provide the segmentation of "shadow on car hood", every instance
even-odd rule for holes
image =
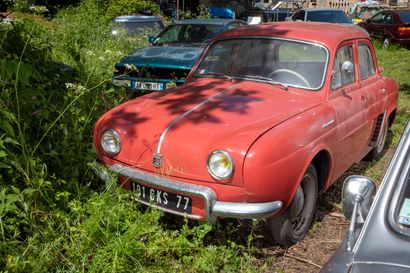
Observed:
[[[121,65],[128,64],[134,65],[138,67],[145,66],[155,67],[174,68],[182,68],[191,69],[191,68],[201,53],[203,49],[202,47],[178,47],[174,46],[170,47],[155,46],[147,48],[140,49],[123,58],[117,65]]]

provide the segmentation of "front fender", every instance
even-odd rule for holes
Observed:
[[[332,147],[338,144],[335,142],[335,125],[324,128],[329,119],[334,119],[334,113],[330,107],[323,105],[308,110],[280,124],[264,134],[253,144],[246,155],[243,170],[244,189],[251,200],[257,202],[273,200],[279,200],[283,202],[283,207],[286,208],[290,203],[307,168],[319,151],[325,150],[330,159],[332,152]],[[328,174],[326,184],[332,177]],[[331,164],[328,169],[332,169]]]

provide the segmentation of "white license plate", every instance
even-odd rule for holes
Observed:
[[[158,91],[159,90],[163,90],[163,84],[161,83],[143,82],[135,82],[135,89],[146,90],[154,90]]]
[[[139,201],[148,205],[153,205],[164,208],[179,212],[190,214],[192,213],[192,198],[185,196],[165,191],[152,188],[135,182],[131,182],[131,189]]]
[[[122,87],[122,86],[126,87],[130,87],[131,86],[131,82],[130,80],[114,79],[113,78],[112,83],[113,85]]]

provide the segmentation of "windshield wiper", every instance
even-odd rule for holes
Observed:
[[[227,80],[232,81],[232,77],[219,72],[205,71],[201,71],[201,73],[196,74],[199,76],[215,76],[225,78]]]
[[[286,92],[288,89],[288,85],[285,84],[280,82],[274,81],[271,78],[257,75],[241,75],[241,77],[255,79],[266,81],[268,83],[272,85],[279,85],[283,87]]]

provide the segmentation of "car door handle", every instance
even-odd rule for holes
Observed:
[[[361,100],[365,105],[366,108],[367,106],[368,99],[367,96],[363,95],[361,98]]]

